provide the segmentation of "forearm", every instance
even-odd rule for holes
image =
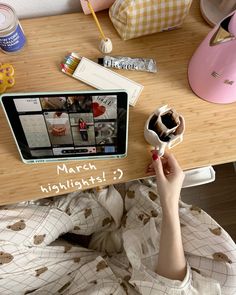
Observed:
[[[170,279],[183,280],[186,274],[186,261],[183,248],[178,210],[178,206],[171,208],[163,208],[163,214],[161,228],[161,233],[159,249],[159,254],[157,267],[156,272],[161,275]]]

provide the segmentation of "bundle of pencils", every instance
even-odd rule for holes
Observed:
[[[73,52],[66,56],[65,57],[63,61],[60,66],[61,66],[62,72],[66,73],[68,75],[72,76],[75,70],[79,63],[81,58],[74,53]]]

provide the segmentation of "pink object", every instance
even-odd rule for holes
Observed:
[[[188,68],[188,75],[189,83],[193,91],[201,98],[210,102],[226,104],[236,101],[236,10],[225,18],[210,32],[197,49],[191,59]]]
[[[106,9],[107,9],[116,1],[114,0],[91,0],[89,1],[95,12],[100,11]],[[88,7],[87,2],[86,0],[80,0],[81,4],[84,14],[91,14],[91,13]]]

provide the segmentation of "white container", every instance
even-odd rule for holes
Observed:
[[[155,131],[151,128],[150,124],[153,120],[156,122],[159,120],[161,120],[161,116],[167,112],[171,110],[171,108],[166,105],[162,107],[157,109],[151,114],[146,122],[144,129],[144,136],[147,142],[151,145],[156,149],[158,150],[158,152],[159,156],[163,156],[164,153],[166,148],[171,148],[182,142],[183,138],[183,134],[185,129],[185,123],[184,119],[180,114],[179,116],[179,120],[180,122],[178,126],[176,126],[175,131],[171,134],[171,129],[168,130],[169,136],[167,136],[168,140],[169,141],[165,141],[161,139],[160,138],[156,131]]]

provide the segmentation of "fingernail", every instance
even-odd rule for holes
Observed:
[[[153,153],[152,157],[153,161],[155,161],[159,158],[158,157],[157,153]]]

